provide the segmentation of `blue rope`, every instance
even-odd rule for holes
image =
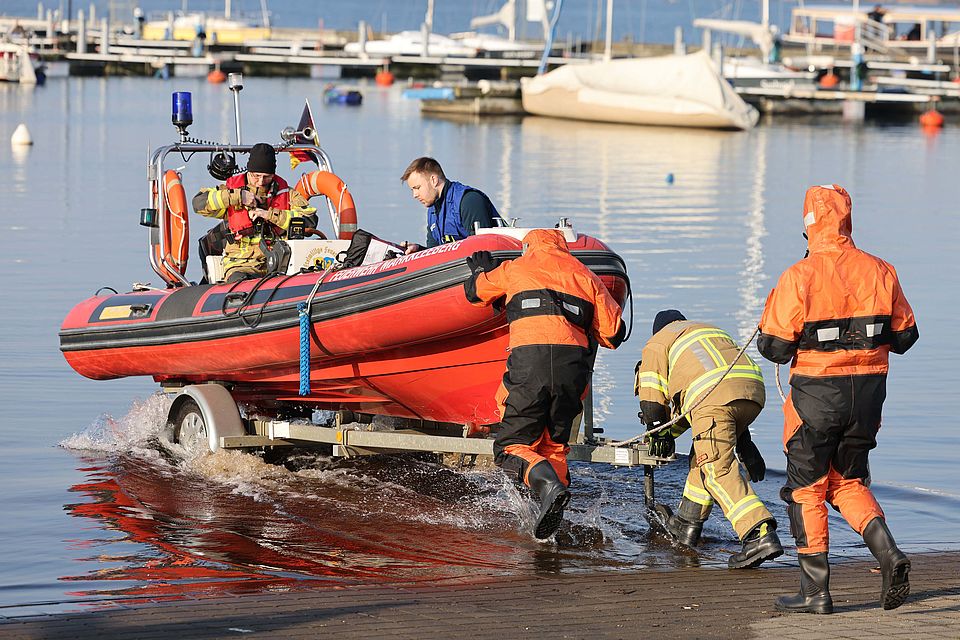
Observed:
[[[310,385],[310,319],[308,311],[308,306],[306,302],[298,303],[300,350],[299,348],[300,362],[300,381],[299,396],[307,396],[311,394]]]

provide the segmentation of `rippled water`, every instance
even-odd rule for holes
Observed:
[[[18,122],[28,122],[37,144],[25,153],[0,144],[0,263],[3,330],[0,334],[0,481],[0,613],[53,610],[178,595],[292,588],[303,584],[457,579],[482,574],[508,574],[691,564],[719,566],[736,546],[729,524],[715,514],[699,557],[684,554],[652,535],[642,512],[642,474],[636,470],[574,464],[574,498],[569,521],[555,543],[538,544],[529,534],[533,506],[493,469],[451,470],[413,459],[342,461],[303,451],[282,462],[229,452],[195,459],[156,442],[167,404],[150,380],[88,381],[71,372],[58,351],[57,329],[68,308],[105,284],[125,291],[133,281],[159,281],[147,265],[145,232],[136,223],[145,199],[146,150],[174,139],[168,116],[170,90],[193,90],[197,137],[227,139],[233,134],[232,105],[225,89],[194,80],[86,79],[55,79],[35,90],[0,85],[0,133],[9,137]],[[893,357],[881,444],[872,457],[874,487],[898,539],[909,549],[956,548],[960,509],[955,463],[958,453],[954,404],[958,347],[953,335],[960,227],[952,194],[960,132],[950,127],[929,137],[912,124],[849,126],[837,121],[765,123],[750,133],[724,133],[627,127],[526,118],[476,122],[420,118],[416,103],[401,99],[400,90],[361,85],[365,104],[357,109],[321,105],[321,85],[311,81],[249,78],[242,94],[245,140],[276,140],[279,129],[296,122],[305,96],[314,103],[323,144],[357,200],[361,226],[387,238],[417,240],[424,235],[423,211],[398,179],[410,159],[426,153],[438,157],[450,176],[486,190],[503,212],[527,225],[552,225],[560,215],[608,243],[627,260],[634,291],[635,336],[618,351],[601,354],[595,378],[598,421],[613,438],[637,432],[631,373],[656,311],[670,306],[748,337],[777,274],[804,254],[800,211],[805,187],[835,181],[852,193],[857,244],[895,264],[919,322],[921,340],[905,357]],[[757,490],[783,524],[786,516],[776,495],[783,480],[780,406],[771,368],[764,364],[769,400],[753,431],[771,470]],[[684,460],[656,473],[658,497],[673,504],[680,494]],[[832,552],[863,555],[861,541],[836,520]],[[184,172],[188,192],[212,182],[200,163]]]

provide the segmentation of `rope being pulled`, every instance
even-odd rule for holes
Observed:
[[[780,364],[776,362],[775,367],[775,376],[776,386],[779,394],[783,403],[786,404],[786,398],[781,385],[780,372]]]
[[[627,446],[643,439],[650,435],[658,433],[676,424],[687,417],[693,410],[700,406],[725,378],[733,368],[745,352],[759,331],[759,325],[754,331],[718,380],[685,412],[661,425],[657,426],[642,433],[625,440],[610,443],[610,446],[617,447]]]

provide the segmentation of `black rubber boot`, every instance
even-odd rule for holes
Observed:
[[[674,514],[672,510],[669,506],[661,504],[657,504],[654,508],[664,523],[666,532],[672,539],[681,544],[688,547],[693,547],[699,542],[702,532],[704,522],[693,522],[686,519],[679,514]]]
[[[864,529],[863,538],[871,552],[880,563],[882,578],[882,587],[880,600],[884,610],[894,609],[902,605],[910,591],[908,576],[911,565],[910,561],[904,553],[900,551],[883,518],[877,517],[870,522]]]
[[[551,464],[547,461],[541,461],[534,465],[528,473],[528,480],[530,488],[540,497],[540,512],[534,530],[534,536],[539,539],[546,539],[554,535],[559,528],[563,517],[563,512],[571,497],[568,489],[560,480]]]
[[[783,548],[776,532],[776,520],[770,519],[759,523],[747,533],[742,542],[742,548],[740,552],[731,556],[727,564],[730,569],[742,569],[756,567],[765,561],[776,558],[783,554]]]
[[[798,558],[801,572],[800,592],[792,596],[783,596],[777,599],[775,605],[777,610],[784,612],[827,614],[833,613],[832,599],[829,593],[829,565],[827,552],[811,554],[798,554]]]

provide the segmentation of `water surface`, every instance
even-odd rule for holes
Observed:
[[[555,543],[540,544],[529,535],[533,507],[492,469],[451,471],[418,460],[341,461],[304,451],[280,465],[232,452],[196,458],[157,445],[167,404],[147,378],[94,383],[71,372],[59,352],[57,330],[68,309],[104,285],[127,291],[134,281],[160,283],[147,264],[145,232],[137,220],[146,197],[145,168],[149,150],[175,139],[168,112],[171,90],[194,91],[195,119],[192,135],[227,140],[233,134],[233,108],[226,90],[198,80],[92,79],[53,79],[43,88],[0,87],[0,133],[8,137],[19,122],[27,122],[37,144],[25,152],[0,144],[0,289],[2,329],[0,333],[0,481],[0,616],[154,598],[328,584],[414,580],[444,581],[476,576],[700,564],[717,568],[737,546],[728,523],[713,515],[699,558],[674,549],[652,534],[642,510],[642,475],[636,470],[574,464],[574,500],[569,522]],[[857,245],[894,263],[918,319],[921,339],[907,355],[893,357],[880,446],[872,456],[874,486],[896,536],[910,550],[956,548],[960,511],[956,472],[955,366],[960,354],[954,335],[960,228],[953,196],[960,132],[949,126],[938,135],[925,135],[912,123],[854,126],[831,120],[812,122],[772,121],[746,133],[671,130],[526,118],[475,122],[423,118],[399,90],[363,85],[362,107],[323,106],[317,81],[249,78],[242,94],[245,141],[276,140],[281,127],[296,123],[305,96],[313,102],[322,142],[357,200],[361,226],[391,240],[421,240],[425,214],[398,178],[410,160],[424,154],[436,156],[450,175],[486,191],[506,216],[520,218],[522,226],[552,225],[563,215],[580,231],[601,237],[626,259],[633,287],[634,337],[616,352],[602,353],[595,375],[597,418],[609,437],[625,437],[638,432],[632,373],[655,311],[672,307],[748,338],[777,275],[804,254],[800,209],[806,186],[837,182],[852,192]],[[771,471],[757,490],[786,529],[785,512],[776,495],[783,482],[780,403],[767,362],[768,405],[752,429]],[[684,460],[657,474],[658,497],[673,504],[680,497]],[[832,528],[833,554],[864,555],[862,542],[837,519]],[[188,193],[213,182],[199,160],[184,172]],[[193,215],[195,238],[208,221]]]

